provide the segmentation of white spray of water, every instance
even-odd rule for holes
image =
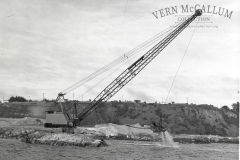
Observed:
[[[161,138],[164,146],[173,147],[178,147],[178,145],[174,142],[173,138],[168,131],[164,131],[166,132],[161,132]]]

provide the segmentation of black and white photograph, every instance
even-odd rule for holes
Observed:
[[[187,0],[81,0],[0,0],[0,160],[143,160],[239,160],[239,113],[240,59],[240,0],[199,0],[195,1]]]

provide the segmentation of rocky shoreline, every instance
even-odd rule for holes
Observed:
[[[5,139],[15,139],[26,143],[37,144],[42,144],[58,146],[63,146],[67,145],[72,146],[79,146],[84,147],[88,146],[93,147],[107,146],[107,143],[101,138],[95,135],[76,134],[58,133],[54,133],[51,131],[34,129],[30,128],[21,128],[23,129],[15,128],[0,128],[0,138]]]
[[[110,139],[121,140],[146,141],[156,141],[161,142],[163,141],[160,136],[145,134],[126,135],[122,134],[112,135],[108,136],[91,131],[92,132],[87,132],[87,128],[85,131],[80,131],[80,133],[70,134],[65,133],[61,133],[60,129],[50,130],[45,130],[30,128],[29,127],[25,128],[19,128],[5,127],[0,129],[0,138],[5,139],[15,139],[26,143],[37,144],[43,144],[57,146],[65,146],[67,145],[72,146],[76,146],[87,147],[85,146],[95,147],[108,146],[104,139],[112,140]],[[239,138],[235,137],[222,137],[218,136],[200,135],[173,135],[173,142],[184,143],[193,143],[197,144],[216,143],[228,143],[239,144]]]
[[[138,128],[132,128],[125,125],[108,124],[104,124],[102,125],[97,125],[93,127],[95,128],[90,128],[80,129],[82,133],[91,134],[95,134],[103,136],[106,139],[126,140],[141,141],[152,141],[163,142],[164,140],[162,136],[157,133],[153,133],[152,130],[144,128],[139,128],[141,127],[137,124],[132,126],[136,127],[140,127]],[[226,137],[215,135],[195,135],[183,134],[179,134],[177,135],[171,135],[171,141],[181,143],[193,143],[197,144],[216,143],[228,143],[239,144],[239,138],[237,137]],[[165,133],[170,135],[168,132]]]
[[[212,143],[224,143],[239,144],[239,138],[235,137],[223,137],[219,136],[203,135],[194,135],[192,138],[191,136],[185,137],[181,137],[181,135],[179,135],[173,138],[174,142],[185,143],[203,144]]]
[[[66,145],[86,147],[87,146],[96,147],[107,146],[106,140],[112,140],[110,139],[119,140],[147,141],[165,142],[163,135],[159,135],[158,133],[153,133],[151,129],[147,126],[142,128],[139,124],[132,125],[131,127],[128,125],[119,125],[110,123],[106,124],[95,125],[94,127],[78,127],[74,129],[74,134],[62,133],[62,128],[46,128],[41,125],[33,124],[28,124],[34,120],[27,118],[21,120],[21,124],[19,119],[15,125],[9,125],[5,123],[0,126],[0,138],[5,139],[15,139],[23,142],[35,144],[44,144],[58,146],[62,146]],[[171,135],[167,132],[171,138],[171,142],[186,143],[193,143],[197,144],[212,143],[228,143],[239,144],[239,137],[225,137],[214,135],[191,135],[187,134]]]
[[[174,135],[173,140],[174,142],[183,143],[200,144],[217,143],[224,143],[239,144],[239,138],[235,137],[226,137],[214,136],[204,135],[202,136],[196,135],[193,137],[191,136],[187,137],[183,137],[180,135]],[[128,135],[121,135],[121,134],[116,136],[105,138],[108,139],[125,140],[142,141],[158,141],[162,142],[164,141],[160,138],[162,137],[156,137],[152,135],[136,135],[133,137],[132,137]]]

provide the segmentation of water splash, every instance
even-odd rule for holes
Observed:
[[[178,145],[174,142],[173,138],[168,131],[164,131],[166,132],[161,132],[161,138],[164,146],[173,147],[178,147]]]

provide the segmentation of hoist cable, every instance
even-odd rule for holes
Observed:
[[[108,70],[112,68],[120,63],[129,58],[135,54],[137,54],[141,52],[141,51],[147,47],[149,46],[146,46],[142,48],[138,50],[138,51],[133,54],[132,53],[130,57],[129,55],[126,59],[124,59],[118,63],[116,63],[110,66],[111,68],[106,68],[94,75],[89,77],[87,80],[81,83],[80,83],[69,90],[67,91],[69,92],[75,89],[81,85],[91,80],[102,73],[103,73]],[[154,42],[158,41],[158,39],[154,41]]]
[[[118,64],[128,58],[128,57],[134,55],[132,54],[136,54],[134,53],[135,52],[131,53],[131,51],[127,53],[110,63],[104,67],[95,72],[87,77],[71,86],[62,92],[69,92],[81,85],[85,83],[84,80],[88,81],[92,79],[96,76],[107,70],[111,67],[116,65],[117,64]],[[145,43],[142,44],[143,46],[140,45],[140,47],[135,48],[135,50],[141,50],[147,47],[149,43],[148,41],[147,43],[143,44]],[[155,40],[155,39],[160,37],[157,37],[155,36],[151,43],[152,43],[158,40],[159,39]],[[164,34],[165,34],[170,31],[171,29],[168,31],[166,31],[166,32],[160,35],[161,37]],[[133,52],[134,50],[134,49],[132,50]],[[141,47],[143,48],[140,48]],[[121,59],[122,58],[124,59]],[[119,61],[120,59],[120,62]]]
[[[69,87],[60,93],[64,93],[66,94],[80,86],[96,77],[97,76],[108,70],[118,64],[127,59],[133,55],[144,49],[155,42],[159,40],[160,37],[169,32],[180,24],[178,24],[176,25],[170,29],[168,28],[158,34],[158,35],[151,38],[137,47],[123,55],[100,69],[76,83]]]
[[[121,63],[124,60],[128,58],[134,54],[136,53],[133,53],[139,51],[137,50],[144,48],[142,47],[147,47],[147,45],[152,41],[148,42],[144,44],[142,44],[143,46],[140,45],[140,46],[130,51],[126,54],[125,54],[122,56],[113,61],[107,65],[98,70],[92,74],[86,77],[80,81],[71,86],[63,91],[61,92],[68,92],[72,90],[73,88],[74,90],[76,85],[77,86],[81,84],[82,83],[86,83],[83,81],[87,81],[86,80],[94,78],[95,76],[100,74],[105,71],[114,66],[117,64]],[[157,38],[159,37],[155,37],[153,38]]]
[[[99,84],[104,80],[110,76],[122,67],[129,62],[130,62],[130,58],[129,60],[119,67],[105,77],[93,86],[85,92],[80,96],[76,99],[79,99],[84,95],[95,87]],[[136,53],[132,58],[136,57],[137,55]]]
[[[165,103],[166,105],[167,100],[172,88],[176,78],[181,66],[186,54],[191,41],[196,29],[198,24],[198,21],[196,26],[196,27],[195,27],[190,39],[184,54],[181,61],[176,73],[172,82],[171,86],[169,90],[166,98]]]

